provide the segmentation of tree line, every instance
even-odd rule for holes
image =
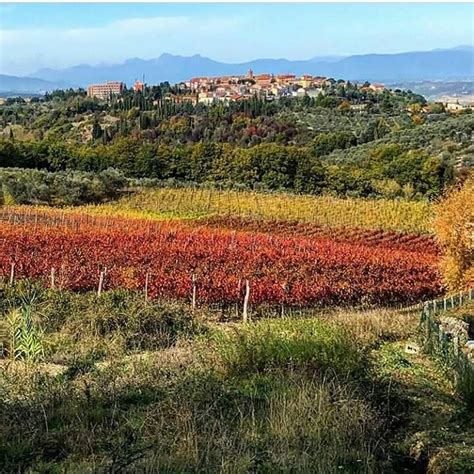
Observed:
[[[422,149],[408,151],[396,144],[382,144],[374,148],[362,160],[337,163],[326,159],[323,155],[333,148],[349,146],[351,138],[348,134],[345,140],[319,140],[310,146],[280,145],[272,143],[259,144],[252,147],[237,147],[222,143],[207,143],[187,144],[180,146],[160,145],[131,138],[122,138],[109,145],[89,144],[80,145],[61,143],[0,141],[0,167],[36,168],[54,172],[73,170],[88,172],[101,172],[112,167],[131,178],[171,179],[186,182],[211,183],[221,186],[241,186],[255,189],[288,190],[300,193],[320,194],[328,193],[340,196],[369,197],[376,196],[413,198],[417,199],[437,197],[454,178],[454,167],[450,159],[442,156],[432,156]]]

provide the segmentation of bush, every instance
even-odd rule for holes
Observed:
[[[451,190],[436,206],[435,228],[438,241],[444,250],[444,256],[442,262],[442,267],[444,279],[449,290],[456,291],[467,289],[474,286],[474,242],[472,236],[474,220],[474,176],[470,176],[465,182],[461,188]]]
[[[142,350],[154,350],[168,348],[176,344],[179,338],[185,339],[191,337],[201,329],[188,307],[170,302],[145,301],[142,294],[129,291],[120,290],[105,292],[99,297],[93,292],[79,294],[65,291],[54,291],[41,288],[38,284],[26,281],[20,281],[13,287],[6,285],[1,294],[0,312],[4,313],[20,306],[24,298],[34,294],[34,311],[36,319],[42,330],[49,360],[62,362],[81,357],[85,357],[92,352],[108,354],[120,354]]]
[[[122,173],[113,169],[108,169],[99,173],[89,173],[77,171],[64,171],[53,173],[41,170],[33,170],[0,168],[0,202],[7,204],[48,204],[62,206],[101,202],[118,197],[128,183]]]

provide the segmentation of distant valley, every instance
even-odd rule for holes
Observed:
[[[468,81],[432,81],[402,82],[390,84],[388,85],[392,88],[409,89],[418,94],[421,94],[429,100],[442,102],[457,101],[461,103],[470,103],[474,102],[474,80]]]

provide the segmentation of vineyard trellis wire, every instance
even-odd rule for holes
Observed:
[[[454,375],[454,380],[457,390],[469,406],[474,406],[474,362],[464,351],[460,340],[458,336],[449,334],[445,332],[441,324],[436,320],[436,316],[450,310],[461,306],[468,301],[472,301],[474,292],[472,288],[466,291],[440,299],[426,302],[422,304],[419,326],[419,337],[420,343],[424,351],[442,362],[444,366],[452,370]]]

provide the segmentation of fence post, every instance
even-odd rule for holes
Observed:
[[[100,296],[101,296],[103,284],[104,276],[105,271],[102,271],[100,272],[99,281],[97,295]]]
[[[51,285],[51,289],[55,289],[55,268],[53,267],[51,267],[51,274],[50,279]]]
[[[459,304],[462,305],[463,303],[463,295],[462,291],[460,291],[459,296]]]
[[[239,301],[241,293],[241,287],[242,281],[239,277],[237,291],[237,297],[235,305],[235,317],[238,318],[239,314]]]
[[[15,264],[16,263],[12,262],[10,270],[10,285],[13,285],[15,276]]]
[[[459,354],[459,337],[457,336],[456,335],[453,339],[453,344],[454,354],[456,358]]]
[[[148,301],[148,294],[149,278],[149,274],[147,271],[145,278],[145,286],[144,291],[145,301]]]
[[[193,312],[195,311],[196,307],[196,291],[197,293],[196,284],[196,277],[194,273],[192,275],[192,308]]]
[[[248,318],[248,305],[250,293],[250,288],[249,281],[245,279],[245,294],[243,306],[243,322],[247,324]]]
[[[444,311],[448,310],[447,309],[447,302],[446,298],[443,299]]]
[[[285,310],[284,303],[286,298],[285,297],[288,292],[289,289],[287,283],[283,283],[282,286],[283,291],[285,296],[281,304],[281,317],[284,318],[285,316]]]

